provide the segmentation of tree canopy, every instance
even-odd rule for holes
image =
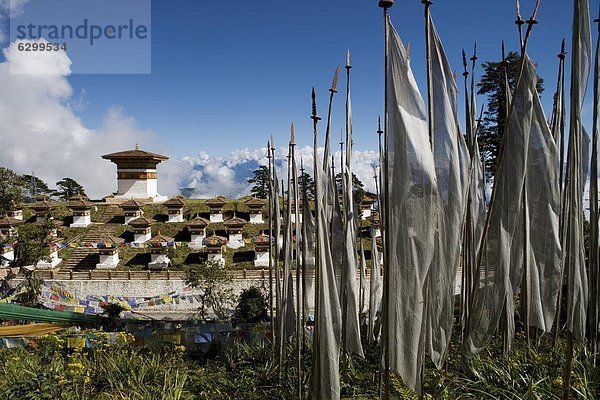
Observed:
[[[258,198],[267,199],[269,195],[269,170],[267,166],[262,165],[253,172],[253,177],[249,178],[247,182],[253,185],[250,191],[252,195]]]
[[[232,291],[228,285],[231,281],[231,277],[228,273],[226,268],[222,263],[217,260],[210,260],[202,263],[187,265],[185,271],[185,283],[200,291],[201,306],[199,311],[202,318],[206,318],[207,314],[208,308],[212,308],[215,314],[220,317],[224,316],[225,311],[224,306],[231,301],[232,295]]]
[[[504,64],[500,61],[488,61],[483,63],[484,72],[478,84],[478,94],[487,96],[487,109],[480,124],[478,133],[480,150],[485,163],[486,174],[489,180],[495,175],[497,158],[501,148],[502,138],[506,123],[506,97],[504,87]],[[517,52],[510,51],[506,57],[506,67],[509,86],[512,93],[516,87],[520,66],[520,56]],[[537,89],[540,94],[543,90],[543,79],[538,77]]]
[[[0,167],[0,215],[14,210],[23,200],[23,193],[24,187],[22,178],[13,171],[7,168]]]
[[[55,193],[57,197],[63,200],[67,200],[71,197],[78,195],[85,195],[84,188],[78,182],[71,178],[66,177],[56,183],[57,187]]]
[[[54,195],[54,191],[49,188],[46,182],[34,175],[25,174],[21,176],[23,183],[24,190],[24,194],[26,201],[31,202],[35,201],[35,197],[38,195],[44,195],[49,197]]]
[[[353,192],[354,202],[359,205],[365,195],[364,185],[353,172],[352,176],[352,180]],[[340,172],[335,176],[335,180],[339,190],[341,190],[342,184],[342,176]]]
[[[307,196],[310,198],[314,198],[315,192],[315,183],[312,177],[312,176],[305,172],[304,172],[298,177],[299,187],[300,191],[303,191],[305,187],[306,188]]]

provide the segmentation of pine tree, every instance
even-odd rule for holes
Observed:
[[[365,195],[364,185],[357,177],[353,172],[352,176],[353,194],[355,204],[360,204]],[[341,190],[342,184],[342,177],[341,173],[338,173],[335,178],[336,183],[339,190]]]
[[[300,191],[301,190],[302,191],[304,187],[306,187],[307,195],[310,198],[314,198],[315,188],[315,184],[313,178],[308,173],[304,172],[298,177]]]
[[[506,101],[504,87],[504,67],[502,62],[495,62],[489,61],[483,63],[484,73],[478,85],[478,94],[487,96],[487,109],[483,116],[478,133],[480,150],[485,163],[486,175],[489,180],[495,175],[497,159],[500,152],[503,135],[506,123],[505,108],[506,110]],[[512,51],[506,56],[507,66],[507,74],[510,91],[514,91],[518,79],[520,64],[520,55]],[[543,85],[543,79],[538,78],[537,90],[539,94],[544,90]]]
[[[63,200],[69,200],[69,198],[78,195],[85,195],[84,188],[77,182],[73,179],[67,177],[56,183],[57,189],[55,193],[57,197]]]
[[[269,171],[268,167],[263,165],[256,169],[253,173],[253,177],[249,178],[247,182],[253,185],[250,191],[253,196],[263,199],[267,199],[269,194]]]
[[[10,211],[12,211],[23,201],[23,182],[20,176],[8,168],[0,167],[0,215],[5,214]]]
[[[25,174],[21,175],[25,192],[24,195],[27,202],[34,202],[37,195],[44,195],[49,197],[54,194],[54,191],[50,189],[44,181],[38,177],[34,175]]]

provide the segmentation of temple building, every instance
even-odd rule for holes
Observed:
[[[131,199],[142,199],[154,202],[161,202],[167,200],[167,198],[158,194],[157,189],[157,165],[163,161],[168,160],[169,157],[141,150],[137,144],[135,149],[131,150],[108,154],[101,157],[104,159],[109,160],[117,165],[117,193],[107,197],[106,201],[110,203],[119,203]]]
[[[151,239],[151,226],[157,221],[144,217],[140,217],[133,220],[128,223],[129,226],[133,227],[134,235],[134,243],[144,243]]]
[[[223,196],[217,196],[217,197],[210,199],[205,202],[206,206],[208,206],[210,211],[210,223],[218,223],[223,222],[223,218],[222,209],[227,203],[227,199]]]
[[[210,222],[206,219],[198,216],[188,222],[187,225],[188,231],[190,232],[191,238],[189,246],[194,249],[200,249],[204,247],[204,243],[203,242],[206,236],[206,228]]]
[[[254,267],[269,267],[269,257],[270,237],[263,233],[254,238],[255,252]]]
[[[91,225],[91,213],[92,203],[88,201],[87,197],[80,195],[70,197],[68,206],[72,213],[73,217],[73,221],[70,226],[72,228],[85,228]]]
[[[22,220],[16,219],[12,217],[4,216],[0,216],[0,233],[8,238],[17,237],[17,227],[25,222]]]
[[[249,223],[254,224],[263,224],[263,216],[262,212],[263,208],[266,204],[266,201],[264,200],[252,197],[245,201],[245,205],[249,208],[250,212],[250,219]]]
[[[243,237],[242,228],[247,224],[246,220],[234,216],[234,217],[224,222],[224,224],[227,228],[228,234],[229,236],[227,246],[234,249],[240,248],[246,246]]]
[[[183,211],[185,203],[181,196],[177,196],[162,204],[168,209],[168,222],[173,223],[184,222]]]
[[[370,193],[366,193],[362,200],[361,201],[360,205],[361,219],[365,220],[370,218],[374,209],[375,204],[377,203],[377,196]]]
[[[133,220],[142,216],[143,214],[142,208],[144,204],[138,200],[133,199],[120,204],[120,208],[122,209],[124,216],[124,224],[128,224]]]
[[[36,221],[40,221],[44,219],[51,211],[54,207],[54,205],[48,201],[48,198],[44,196],[38,196],[37,201],[28,207],[35,212]]]
[[[38,261],[34,268],[38,269],[53,269],[57,267],[62,261],[58,254],[60,248],[54,243],[49,246],[50,248],[50,253],[48,258]]]
[[[168,247],[175,247],[175,240],[174,238],[162,235],[159,233],[148,241],[151,246],[150,250],[151,256],[151,260],[148,266],[148,270],[160,270],[168,268],[171,264],[171,261],[168,254]]]
[[[104,237],[99,241],[104,245],[98,248],[99,258],[99,263],[95,265],[97,269],[113,269],[117,267],[120,261],[119,254],[119,247],[124,243],[124,239],[117,237],[112,237]]]
[[[208,258],[208,261],[214,261],[219,263],[223,266],[225,265],[225,261],[223,257],[223,246],[226,245],[228,240],[225,238],[220,236],[214,235],[208,237],[204,239],[204,245],[206,246]]]

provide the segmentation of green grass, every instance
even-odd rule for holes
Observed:
[[[237,340],[234,345],[226,349],[216,346],[207,353],[185,353],[179,348],[150,341],[146,347],[132,347],[125,343],[112,347],[70,353],[62,349],[61,339],[51,335],[42,340],[38,348],[0,349],[0,398],[12,399],[242,399],[254,400],[271,399],[293,399],[295,395],[297,370],[293,342],[286,346],[286,358],[281,371],[273,356],[273,350],[268,340],[263,343],[249,344]],[[530,400],[561,399],[564,338],[554,348],[545,336],[529,350],[521,333],[517,338],[512,354],[502,356],[500,340],[495,341],[489,349],[474,360],[477,377],[463,373],[457,339],[454,340],[446,368],[435,370],[429,362],[425,371],[424,398],[446,400],[475,399]],[[364,343],[365,359],[343,353],[340,361],[341,399],[377,399],[380,392],[379,362],[381,358],[380,345],[373,343]],[[573,371],[571,399],[597,399],[600,388],[600,370],[593,365],[591,355],[583,350],[576,354]],[[391,379],[390,399],[418,399],[417,395],[403,385],[395,374]],[[312,355],[309,339],[307,345],[301,359],[304,394],[309,393]],[[264,327],[256,326],[253,330],[264,332]]]

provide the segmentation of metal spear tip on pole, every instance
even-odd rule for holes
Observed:
[[[474,48],[472,57],[469,59],[474,62],[478,59],[477,54],[477,44],[475,41],[474,46]]]
[[[563,37],[561,45],[561,50],[559,54],[557,56],[560,60],[564,60],[566,56],[565,47],[565,40]]]
[[[321,119],[317,114],[316,97],[316,95],[314,87],[312,89],[311,100],[312,98],[312,112],[311,119],[316,122],[317,121]]]
[[[294,146],[296,144],[295,141],[295,131],[294,124],[292,121],[290,131],[291,129],[290,145]]]
[[[345,68],[348,69],[352,68],[351,64],[351,60],[350,51],[348,48],[346,55],[346,63]]]
[[[515,22],[515,24],[519,25],[523,25],[524,23],[524,21],[521,16],[520,5],[520,4],[519,0],[516,0],[516,8],[517,18]]]
[[[531,25],[539,23],[536,20],[536,18],[539,8],[541,0],[537,0],[532,16],[527,22],[527,23]]]
[[[379,114],[378,119],[378,128],[377,132],[380,136],[383,133],[381,125],[381,117]]]
[[[379,7],[381,8],[388,9],[392,7],[394,3],[394,0],[380,0],[378,4]]]
[[[333,93],[337,93],[337,86],[339,75],[340,68],[339,65],[335,68],[334,76],[331,87],[329,90]]]

